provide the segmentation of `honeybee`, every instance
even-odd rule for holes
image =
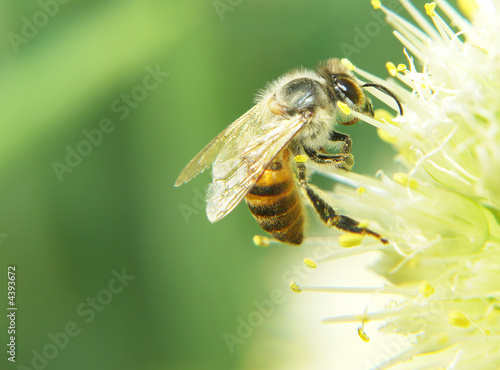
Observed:
[[[351,71],[337,59],[330,59],[319,65],[316,71],[301,69],[286,74],[270,84],[257,95],[256,105],[231,124],[190,161],[178,177],[175,187],[186,183],[212,165],[213,181],[208,189],[206,213],[211,223],[220,220],[233,210],[244,197],[251,212],[262,229],[281,242],[298,245],[304,241],[304,209],[302,197],[307,199],[325,224],[348,232],[373,236],[384,244],[388,241],[377,233],[363,226],[357,221],[336,211],[307,180],[306,163],[293,158],[307,158],[317,164],[350,171],[353,164],[350,136],[333,130],[335,124],[351,125],[358,119],[342,113],[338,107],[337,102],[345,103],[350,109],[372,117],[374,113],[371,102],[364,87],[371,86],[381,90],[395,99],[402,115],[402,107],[395,95],[383,86],[374,84],[363,84],[355,78]],[[338,154],[331,154],[324,150],[329,141],[341,145]]]

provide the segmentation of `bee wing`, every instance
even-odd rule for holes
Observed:
[[[201,173],[219,157],[233,148],[237,139],[238,141],[239,134],[246,127],[260,121],[263,114],[263,105],[257,104],[234,122],[216,137],[190,161],[183,170],[176,181],[175,185],[176,187],[188,182],[197,175]]]
[[[249,122],[241,123],[237,138],[225,146],[213,164],[213,181],[209,188],[207,198],[207,216],[211,222],[218,221],[233,210],[245,196],[274,158],[289,142],[308,120],[301,115],[289,118],[261,115]]]

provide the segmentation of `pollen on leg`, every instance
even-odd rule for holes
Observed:
[[[341,235],[338,240],[339,245],[342,247],[347,248],[356,246],[360,245],[364,238],[364,235],[360,234],[348,233]]]
[[[342,112],[343,113],[347,115],[349,115],[351,112],[351,108],[346,104],[338,100],[337,105]]]
[[[297,155],[294,157],[294,161],[297,163],[302,163],[307,162],[308,159],[309,158],[303,155]]]

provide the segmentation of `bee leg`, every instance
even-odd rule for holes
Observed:
[[[329,136],[329,140],[335,142],[342,142],[344,143],[341,149],[340,148],[340,153],[351,153],[352,149],[351,150],[352,142],[352,141],[349,135],[343,134],[336,131],[332,130]]]
[[[382,243],[387,244],[389,241],[377,233],[365,227],[360,226],[359,222],[349,217],[337,213],[307,182],[306,168],[304,163],[296,163],[299,183],[304,194],[308,199],[324,223],[328,226],[332,226],[345,231],[358,234],[369,235],[381,241]]]
[[[335,154],[336,155],[326,154],[321,154],[314,150],[305,146],[303,146],[305,152],[310,159],[319,164],[335,164],[335,167],[347,170],[351,170],[353,163],[353,157],[351,153]]]

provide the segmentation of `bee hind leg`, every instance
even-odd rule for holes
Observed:
[[[332,226],[347,232],[365,235],[369,235],[381,241],[382,243],[387,244],[389,241],[377,233],[365,227],[361,226],[359,222],[349,217],[342,215],[337,212],[319,195],[317,191],[307,183],[306,168],[304,163],[297,163],[298,177],[299,183],[304,194],[308,199],[324,223],[328,226]]]

